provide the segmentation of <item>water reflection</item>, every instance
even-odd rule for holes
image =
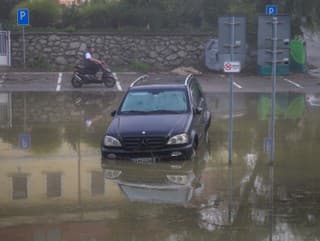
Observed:
[[[279,118],[286,119],[295,119],[302,118],[305,110],[305,98],[302,94],[296,93],[279,93],[276,95],[276,99],[275,114],[276,118],[281,119]],[[258,115],[260,120],[266,120],[270,117],[271,113],[271,96],[267,94],[262,94],[259,96],[258,107]]]
[[[102,160],[102,166],[104,170],[104,177],[109,180],[118,185],[123,195],[131,202],[139,202],[177,205],[194,210],[197,217],[198,226],[202,229],[212,232],[218,229],[233,225],[237,215],[241,199],[248,195],[248,184],[252,180],[257,161],[257,155],[250,153],[243,158],[244,164],[239,171],[239,167],[235,167],[236,175],[233,175],[233,166],[218,162],[211,159],[210,148],[210,142],[206,145],[202,146],[195,161],[164,162],[147,164],[143,163],[135,163],[123,160]],[[210,167],[210,172],[206,171]]]
[[[251,212],[252,231],[258,238],[255,240],[284,241],[313,240],[319,240],[319,225],[318,194],[314,193],[308,186],[305,190],[293,190],[297,187],[291,187],[287,184],[279,183],[276,170],[280,168],[276,165],[269,165],[268,168],[261,169],[254,180],[254,184],[251,191],[249,201],[251,207],[250,214]]]
[[[200,194],[203,189],[202,173],[205,167],[206,162],[208,162],[210,157],[209,147],[209,143],[205,143],[198,151],[197,159],[193,161],[183,161],[173,162],[175,161],[156,163],[133,163],[132,161],[118,160],[103,160],[102,165],[105,177],[118,185],[121,190],[130,201],[142,201],[154,203],[188,204],[194,195]]]

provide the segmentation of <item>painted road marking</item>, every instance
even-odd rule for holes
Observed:
[[[56,91],[60,91],[61,89],[62,77],[62,73],[60,72],[58,76],[57,84]]]
[[[0,81],[0,89],[2,87],[4,82],[5,82],[6,74],[5,72],[4,74],[2,74]]]
[[[123,90],[121,86],[119,81],[116,81],[116,85],[118,90],[120,91],[124,91]]]
[[[285,81],[297,87],[298,88],[304,88],[304,87],[297,83],[288,79],[284,79]]]
[[[240,89],[242,89],[242,86],[235,82],[233,82],[233,85]]]
[[[118,78],[117,75],[114,71],[113,74],[116,80],[116,86],[119,92],[120,90],[122,93],[123,90],[119,81],[118,82]]]

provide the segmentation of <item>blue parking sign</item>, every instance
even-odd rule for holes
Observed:
[[[272,140],[270,137],[266,137],[265,139],[264,137],[264,143],[263,145],[264,153],[269,153],[271,152]]]
[[[17,9],[17,24],[20,25],[29,25],[29,10],[25,8],[26,9]]]
[[[31,145],[31,137],[30,135],[26,133],[23,133],[19,135],[19,149],[30,149]]]
[[[276,5],[266,5],[266,15],[277,15],[278,9]]]

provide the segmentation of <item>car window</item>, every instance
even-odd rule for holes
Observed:
[[[198,83],[194,81],[191,85],[191,92],[193,103],[195,106],[199,105],[200,101],[202,97],[202,95],[200,87]]]
[[[188,105],[186,92],[183,90],[142,90],[140,91],[132,91],[128,93],[120,109],[120,114],[128,114],[136,112],[149,113],[170,113],[168,112],[177,113],[177,112],[182,113],[188,111]]]

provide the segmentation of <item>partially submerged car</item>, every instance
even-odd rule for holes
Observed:
[[[129,159],[135,162],[155,162],[163,160],[179,160],[193,159],[197,151],[199,145],[207,138],[207,134],[211,121],[211,113],[208,111],[206,101],[200,86],[197,80],[193,75],[189,75],[185,78],[178,77],[173,79],[169,77],[158,79],[144,75],[135,80],[131,85],[120,104],[119,108],[113,112],[113,119],[105,134],[101,144],[101,153],[103,159]]]

